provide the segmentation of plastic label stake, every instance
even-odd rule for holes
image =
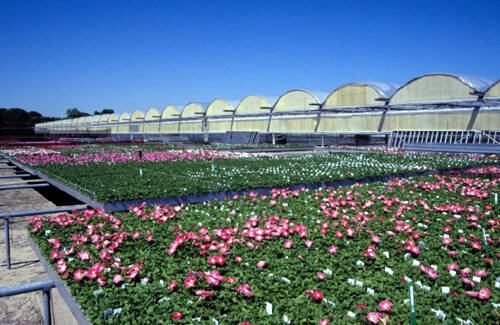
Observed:
[[[489,255],[489,250],[486,234],[484,227],[482,230],[483,234],[483,238],[485,246],[486,255],[489,259],[490,256]]]
[[[414,293],[413,286],[411,283],[409,286],[410,304],[410,321],[411,325],[416,325],[416,319],[414,301]]]

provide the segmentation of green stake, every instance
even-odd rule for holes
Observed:
[[[414,301],[414,293],[413,286],[411,283],[409,286],[410,304],[410,324],[412,325],[416,325],[416,319]]]

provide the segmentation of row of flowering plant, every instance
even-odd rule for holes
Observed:
[[[500,293],[497,268],[500,251],[498,204],[495,194],[499,191],[500,169],[491,166],[471,173],[395,179],[389,182],[319,190],[272,190],[266,195],[251,193],[226,200],[192,205],[146,207],[142,205],[130,208],[128,213],[109,214],[99,210],[48,217],[33,217],[28,227],[31,236],[71,291],[92,323],[135,323],[294,324],[407,323],[410,311],[408,285],[413,284],[417,322],[424,324],[447,323],[490,324],[499,322]]]
[[[205,159],[177,161],[168,160],[163,162],[139,161],[114,164],[110,163],[89,163],[73,165],[67,164],[48,164],[39,167],[42,172],[70,185],[75,184],[78,189],[84,189],[95,194],[95,199],[102,202],[110,202],[128,200],[138,200],[226,191],[237,191],[253,188],[272,187],[335,181],[339,180],[381,176],[399,173],[420,172],[432,169],[441,169],[460,168],[495,162],[497,159],[463,156],[427,155],[394,155],[373,153],[367,154],[342,154],[310,155],[291,157],[258,157],[234,159]],[[143,155],[144,160],[151,156],[171,154],[167,152],[148,152]]]

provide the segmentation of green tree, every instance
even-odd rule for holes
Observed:
[[[71,109],[67,109],[66,113],[66,117],[69,119],[73,118],[77,118],[85,116],[90,116],[90,114],[81,111],[77,108],[69,108]]]

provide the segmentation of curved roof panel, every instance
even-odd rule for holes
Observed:
[[[234,108],[229,101],[222,99],[215,99],[215,100],[211,102],[208,106],[206,110],[206,115],[208,116],[221,115],[230,115],[233,113],[228,111],[234,110]]]
[[[274,105],[272,110],[278,111],[282,111],[304,109],[308,109],[317,108],[317,106],[312,104],[322,104],[328,95],[328,93],[320,91],[309,91],[301,89],[297,89],[295,90],[291,90],[280,96]]]
[[[188,117],[200,117],[201,114],[197,114],[200,113],[205,113],[208,106],[209,105],[205,103],[201,103],[191,102],[186,105],[183,109],[181,115],[183,118]]]
[[[486,91],[485,98],[500,98],[500,80],[498,80],[489,87]]]
[[[435,74],[428,74],[420,76],[411,80],[397,90],[390,99],[390,104],[420,103],[433,102],[441,102],[467,100],[476,100],[477,96],[469,94],[475,90],[481,91],[485,89],[484,86],[488,83],[487,79],[475,77],[468,77],[449,74],[437,73]]]
[[[110,115],[111,114],[102,114],[99,120],[100,125],[101,124],[108,123],[108,122]]]
[[[267,97],[262,96],[258,95],[249,95],[242,99],[236,107],[235,110],[235,114],[261,113],[263,113],[260,107],[272,107],[277,100],[277,98]]]
[[[118,117],[115,113],[111,113],[113,114],[110,114],[108,119],[108,123],[114,123],[118,122]]]
[[[159,112],[154,108],[151,108],[147,110],[144,117],[144,120],[149,121],[153,120],[157,120],[161,117]]]
[[[349,83],[339,87],[332,92],[326,99],[323,105],[325,107],[367,106],[376,105],[383,105],[384,103],[375,100],[378,98],[387,98],[391,96],[397,88],[395,85],[381,82],[361,82],[357,83]]]
[[[131,121],[142,121],[144,120],[144,116],[143,112],[139,110],[135,110],[132,114],[130,118]]]
[[[130,115],[126,112],[124,112],[120,114],[119,119],[118,119],[120,123],[125,122],[131,121],[130,120]]]
[[[169,105],[163,109],[161,116],[161,119],[166,119],[179,118],[180,110],[181,109],[177,106]]]

